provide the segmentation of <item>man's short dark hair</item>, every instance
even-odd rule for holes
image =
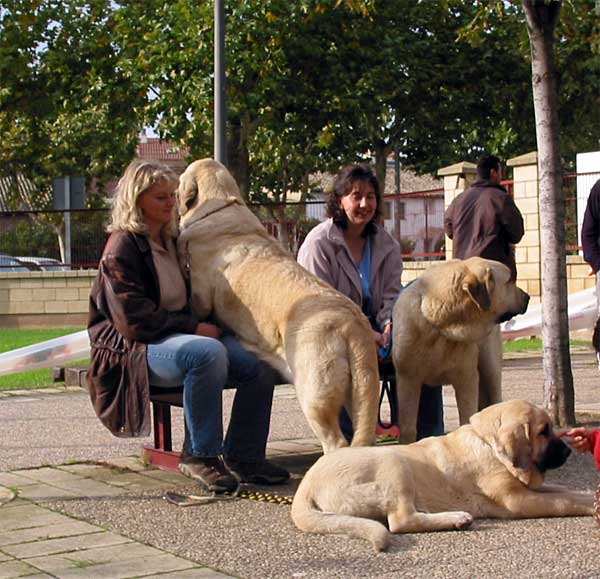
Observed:
[[[484,156],[480,158],[477,164],[477,174],[480,179],[489,179],[491,169],[500,170],[500,160],[498,157],[491,155],[487,156]]]
[[[344,210],[339,205],[339,200],[350,192],[357,181],[370,183],[374,190],[376,195],[377,204],[375,213],[372,219],[367,225],[363,234],[366,236],[372,234],[375,230],[375,226],[381,214],[382,199],[378,180],[371,167],[365,164],[353,164],[343,168],[337,176],[334,183],[333,187],[328,196],[326,204],[326,212],[327,216],[332,218],[334,223],[338,224],[342,229],[346,229],[348,225],[347,217]]]

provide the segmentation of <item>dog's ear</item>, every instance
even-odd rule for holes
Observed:
[[[533,452],[533,445],[532,432],[530,424],[531,413],[522,409],[516,412],[504,404],[498,404],[490,407],[472,416],[470,420],[471,425],[479,436],[492,448],[496,457],[506,468],[511,474],[525,485],[530,486],[536,473]]]
[[[177,193],[179,213],[181,217],[186,214],[194,205],[198,196],[198,186],[196,180],[182,175],[179,188]]]
[[[492,270],[486,267],[484,274],[481,278],[470,271],[466,274],[463,280],[462,288],[472,302],[482,311],[488,311],[491,307],[491,297],[495,286],[495,282]]]

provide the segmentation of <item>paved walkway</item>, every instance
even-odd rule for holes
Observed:
[[[113,461],[113,466],[80,464],[22,470],[0,474],[0,483],[6,490],[18,488],[18,498],[5,504],[0,514],[0,578],[20,577],[43,578],[50,577],[71,578],[122,578],[143,577],[147,578],[216,579],[228,576],[184,558],[173,555],[163,550],[140,543],[120,534],[108,531],[101,527],[60,513],[43,506],[44,500],[82,500],[115,498],[131,492],[160,491],[187,483],[184,477],[146,468],[135,458]]]
[[[375,555],[365,542],[340,536],[317,536],[300,533],[290,521],[289,507],[245,499],[184,508],[168,504],[163,498],[167,490],[192,493],[198,490],[187,478],[144,466],[137,457],[141,441],[114,439],[98,424],[84,392],[60,390],[56,392],[27,391],[0,398],[0,578],[210,578],[241,577],[259,579],[401,577],[421,578],[526,577],[600,577],[594,540],[600,539],[600,532],[588,518],[518,521],[478,521],[470,531],[396,536],[388,553]],[[276,392],[269,455],[292,472],[292,481],[283,487],[263,490],[291,496],[305,471],[319,455],[319,446],[305,424],[291,387],[279,387]],[[505,398],[525,398],[541,403],[541,359],[516,357],[505,364]],[[590,353],[573,357],[579,417],[588,421],[600,421],[600,399],[597,388],[600,376]],[[598,477],[588,456],[576,455],[550,480],[589,490],[595,488]],[[457,427],[456,410],[451,389],[444,390],[447,431]]]

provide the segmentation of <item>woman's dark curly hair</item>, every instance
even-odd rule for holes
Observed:
[[[339,199],[350,193],[354,185],[358,181],[362,181],[371,184],[375,192],[377,204],[374,216],[364,229],[363,236],[365,237],[375,232],[376,228],[375,224],[378,220],[381,214],[381,208],[382,202],[379,184],[377,178],[370,167],[365,164],[353,164],[343,168],[338,174],[333,185],[332,189],[329,193],[326,204],[326,212],[327,216],[332,218],[334,223],[338,225],[343,229],[347,229],[348,223],[346,213],[339,205]]]

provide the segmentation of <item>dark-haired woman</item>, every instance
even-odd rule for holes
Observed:
[[[310,271],[361,306],[372,325],[374,339],[380,348],[386,348],[391,338],[391,320],[393,304],[401,290],[402,259],[399,244],[378,224],[381,215],[382,201],[378,180],[369,166],[355,163],[340,170],[328,199],[326,207],[328,219],[310,231],[299,251],[298,262]],[[427,387],[422,389],[418,423],[418,438],[443,434],[443,415],[441,387]],[[346,438],[351,439],[351,422],[344,410],[341,417],[341,425]]]

